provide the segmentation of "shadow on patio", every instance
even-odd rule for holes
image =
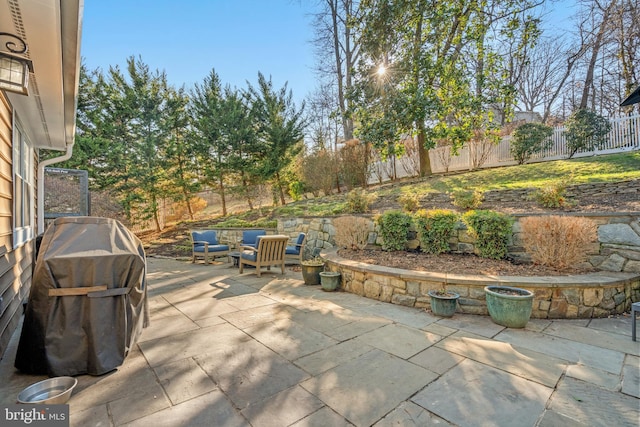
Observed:
[[[345,293],[326,293],[302,283],[301,274],[288,270],[283,278],[277,269],[258,278],[250,272],[241,275],[226,262],[208,266],[153,258],[148,260],[148,273],[151,326],[144,331],[135,349],[116,372],[98,377],[82,376],[70,402],[71,425],[242,426],[385,425],[554,425],[571,422],[589,425],[635,425],[639,416],[640,346],[629,339],[629,318],[555,322],[533,319],[524,330],[508,330],[492,323],[488,317],[456,314],[452,319],[441,319],[421,310],[388,304]],[[8,351],[0,366],[3,382],[0,393],[3,403],[13,403],[20,389],[42,378],[18,374],[12,367],[15,350]]]

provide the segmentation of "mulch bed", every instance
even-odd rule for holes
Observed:
[[[595,270],[586,268],[582,269],[560,270],[530,263],[520,263],[509,260],[495,260],[483,258],[470,254],[443,254],[435,255],[412,251],[401,251],[387,252],[379,250],[354,250],[340,249],[337,254],[347,259],[376,265],[410,270],[460,274],[474,274],[512,276],[550,276],[584,274]]]

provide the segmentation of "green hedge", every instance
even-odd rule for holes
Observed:
[[[508,252],[508,244],[512,234],[513,218],[507,215],[488,210],[473,210],[464,214],[462,218],[469,230],[469,234],[476,239],[476,247],[481,257],[496,259],[501,259],[505,258]]]
[[[428,211],[422,210],[417,212],[414,220],[420,244],[421,251],[432,254],[437,254],[450,251],[449,241],[453,235],[459,218],[458,214],[450,210],[432,210]]]
[[[386,251],[396,251],[405,249],[408,239],[408,235],[412,223],[412,219],[410,215],[400,211],[391,210],[393,211],[388,211],[378,217],[377,221],[379,226],[380,232],[382,239],[382,249]]]

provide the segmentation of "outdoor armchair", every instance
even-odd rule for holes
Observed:
[[[260,236],[257,249],[251,246],[242,246],[242,250],[239,260],[239,272],[243,274],[243,266],[248,265],[255,266],[258,278],[261,274],[261,268],[266,267],[268,271],[273,266],[280,266],[283,276],[285,271],[285,250],[289,237],[282,235]]]
[[[218,240],[216,230],[209,230],[199,231],[191,230],[192,250],[192,262],[195,263],[197,257],[203,257],[205,265],[209,263],[209,256],[213,261],[217,257],[226,257],[229,253],[229,246],[225,244],[221,244]]]
[[[298,264],[302,261],[305,243],[306,241],[306,234],[301,232],[298,236],[293,244],[286,247],[285,254],[285,259],[289,262],[294,262]]]
[[[240,242],[242,246],[250,246],[254,248],[258,248],[258,241],[260,236],[266,236],[266,230],[246,230],[242,232],[242,238],[241,242]]]

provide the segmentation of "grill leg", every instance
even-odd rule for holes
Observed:
[[[632,304],[632,308],[631,312],[632,318],[632,340],[636,342],[636,313],[640,311],[640,302],[637,302]]]

